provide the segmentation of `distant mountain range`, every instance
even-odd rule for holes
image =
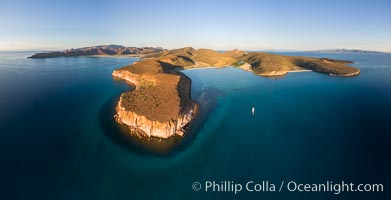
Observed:
[[[159,52],[163,51],[163,48],[159,47],[127,47],[119,45],[97,45],[99,46],[83,47],[84,48],[69,49],[62,51],[56,51],[37,53],[29,57],[30,58],[42,58],[63,57],[86,56],[101,55],[115,56],[124,55],[141,55]]]
[[[383,53],[385,52],[375,51],[367,50],[351,49],[322,49],[324,50],[320,50],[310,51],[311,52],[328,53]]]

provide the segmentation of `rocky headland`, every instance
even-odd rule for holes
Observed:
[[[195,116],[198,110],[197,105],[190,97],[191,80],[187,76],[176,70],[180,67],[152,59],[147,59],[114,71],[112,76],[125,80],[135,87],[133,91],[127,92],[122,94],[116,107],[116,111],[115,120],[119,123],[128,126],[133,133],[142,136],[150,136],[162,138],[167,138],[174,135],[183,136],[187,125]]]
[[[361,70],[347,65],[353,62],[323,58],[314,58],[295,56],[286,56],[257,52],[247,52],[236,50],[223,52],[219,52],[208,49],[196,49],[189,47],[171,50],[165,50],[149,54],[139,61],[131,65],[115,70],[112,74],[113,76],[126,81],[136,88],[121,95],[116,108],[115,120],[120,124],[128,126],[132,133],[142,136],[163,138],[167,138],[175,135],[182,136],[186,133],[186,128],[197,115],[198,108],[198,104],[190,98],[191,81],[187,76],[180,72],[181,69],[234,66],[261,76],[271,77],[274,76],[283,76],[291,71],[310,70],[335,76],[355,76],[359,74]]]

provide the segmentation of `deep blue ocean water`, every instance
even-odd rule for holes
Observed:
[[[114,81],[111,75],[113,70],[138,60],[137,58],[99,58],[83,57],[71,58],[27,59],[33,52],[0,52],[0,192],[0,199],[201,199],[244,199],[248,198],[269,199],[386,199],[389,192],[391,136],[391,54],[328,54],[301,52],[279,52],[286,55],[297,55],[334,58],[355,61],[352,65],[361,69],[361,75],[349,78],[334,77],[314,72],[291,73],[282,78],[265,78],[234,68],[188,70],[182,71],[192,79],[192,99],[201,100],[206,94],[210,100],[204,107],[208,113],[194,129],[191,137],[181,147],[163,155],[140,151],[140,147],[121,143],[112,137],[111,129],[106,127],[105,114],[114,109],[112,104],[121,93],[130,89],[125,83]],[[231,192],[217,192],[193,191],[192,185],[196,180],[202,183],[209,181],[232,181],[239,183],[268,181],[277,185],[282,181],[295,181],[299,183],[323,183],[328,180],[333,182],[380,183],[385,185],[385,193],[344,193],[337,195],[330,192],[310,193],[288,192],[241,192],[235,195]],[[252,106],[256,108],[255,115],[250,114]]]

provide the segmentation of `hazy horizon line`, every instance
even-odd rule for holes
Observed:
[[[339,48],[341,47],[335,48],[329,48],[305,49],[292,49],[288,48],[288,49],[269,48],[251,49],[230,48],[224,49],[205,48],[205,49],[209,49],[217,51],[226,51],[238,49],[238,50],[247,51],[278,51],[299,52],[309,52],[313,51],[334,50],[352,50],[371,51],[375,51],[385,53],[391,53],[391,51],[386,51],[369,49],[353,48],[345,48],[347,47]],[[18,51],[22,52],[25,51],[39,51],[43,52],[48,51],[63,51],[69,49],[74,49],[90,47],[94,46],[115,45],[119,45],[117,44],[99,44],[97,45],[87,46],[68,48],[37,48],[15,49],[0,49],[0,51],[4,52],[9,51],[7,52]],[[130,47],[135,47],[139,48],[144,47],[160,47],[164,49],[170,50],[188,47],[191,47],[197,49],[201,49],[205,47],[202,47],[185,46],[177,48],[165,48],[161,46],[133,46],[121,45],[119,46]]]

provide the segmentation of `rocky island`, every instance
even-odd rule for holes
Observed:
[[[370,53],[370,54],[377,53],[384,53],[384,52],[368,50],[354,49],[324,49],[322,50],[311,51],[309,52],[326,53],[353,53],[357,54]]]
[[[313,58],[297,56],[286,56],[257,52],[247,52],[236,50],[223,52],[219,52],[208,49],[196,49],[189,47],[171,50],[165,50],[144,56],[145,59],[128,66],[116,70],[111,74],[115,77],[126,81],[136,87],[133,91],[126,92],[121,95],[116,108],[115,120],[120,124],[128,126],[131,132],[142,136],[163,138],[167,138],[176,135],[183,136],[189,123],[197,116],[198,106],[190,97],[191,80],[187,76],[180,72],[181,69],[234,66],[261,76],[283,76],[291,71],[310,70],[335,76],[355,76],[359,74],[361,70],[347,65],[353,62],[348,61],[323,58]]]
[[[247,52],[236,50],[221,52],[208,49],[196,49],[189,47],[171,50],[165,50],[161,48],[145,47],[141,48],[116,45],[102,45],[100,46],[88,47],[55,52],[39,53],[35,54],[29,58],[47,58],[65,56],[118,55],[134,55],[144,59],[116,70],[111,75],[117,79],[124,80],[135,88],[131,91],[121,94],[115,109],[115,114],[114,118],[116,122],[129,128],[131,133],[141,136],[163,138],[174,136],[183,136],[188,126],[197,115],[200,106],[190,98],[191,88],[191,80],[179,70],[197,68],[234,66],[258,75],[268,77],[283,76],[290,72],[309,70],[335,76],[357,76],[361,70],[347,65],[353,63],[349,61],[324,58],[316,58],[297,56],[287,56],[258,52]]]
[[[141,56],[147,54],[160,52],[164,50],[160,47],[127,47],[119,45],[98,45],[100,46],[82,47],[84,48],[69,49],[62,51],[57,51],[37,53],[27,58],[43,58],[64,57],[87,56]]]

